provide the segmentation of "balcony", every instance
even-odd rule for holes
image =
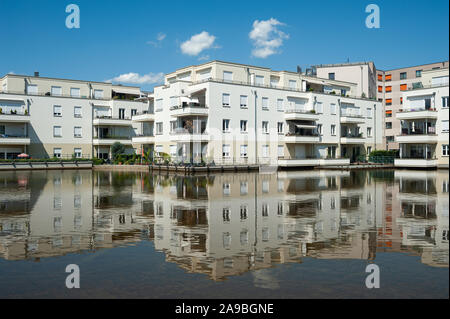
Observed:
[[[175,128],[174,130],[170,132],[170,139],[171,141],[182,142],[199,141],[197,142],[205,141],[205,142],[210,140],[210,135],[205,131],[207,130],[197,130],[181,128]]]
[[[108,146],[112,145],[117,142],[119,142],[124,145],[131,145],[132,143],[132,138],[128,136],[105,136],[101,137],[94,137],[93,140],[93,145],[100,146]]]
[[[133,116],[132,117],[132,122],[151,122],[155,120],[155,114],[153,113],[140,113],[142,114],[137,114]]]
[[[132,138],[132,143],[135,144],[154,144],[155,142],[155,138],[154,136],[146,135],[141,135]]]
[[[115,126],[131,126],[132,124],[132,120],[128,118],[114,118],[110,116],[98,116],[94,118],[93,123],[94,126],[99,126],[103,125],[108,126],[106,125]]]
[[[342,158],[278,158],[278,166],[283,167],[309,167],[330,166],[335,166],[350,165],[350,159]]]
[[[358,133],[360,134],[342,134],[341,137],[341,143],[344,144],[363,144],[365,143],[365,139],[362,133]]]
[[[437,110],[433,109],[401,109],[396,115],[397,119],[402,120],[426,119],[437,119],[438,115],[438,114]]]
[[[27,136],[23,135],[19,136],[20,135],[11,136],[13,135],[0,134],[0,145],[29,145],[30,143],[30,138]]]
[[[342,115],[341,113],[341,123],[344,124],[360,124],[365,123],[365,119],[362,115],[358,115],[350,114],[343,113]]]
[[[319,115],[313,110],[312,110],[311,110],[291,109],[293,110],[286,110],[285,113],[285,120],[289,121],[290,120],[301,120],[312,121],[316,121],[319,119]]]
[[[30,122],[30,117],[28,114],[22,113],[23,114],[15,113],[11,113],[7,112],[9,113],[0,113],[0,122],[5,123],[26,123]]]
[[[318,134],[303,134],[287,133],[284,139],[285,143],[316,143],[320,142],[320,135]]]
[[[182,105],[176,106],[170,108],[170,112],[171,116],[175,117],[184,116],[206,116],[209,114],[209,110],[207,106],[197,103],[183,103]]]
[[[437,167],[438,162],[437,159],[433,159],[415,158],[403,158],[401,159],[395,159],[394,165],[397,167],[421,168],[433,168]]]
[[[438,139],[438,135],[436,134],[436,130],[434,126],[426,128],[416,128],[413,132],[411,129],[405,128],[402,129],[402,134],[396,137],[396,142],[401,143],[415,143],[419,144],[426,143],[433,143],[431,144],[437,143]]]

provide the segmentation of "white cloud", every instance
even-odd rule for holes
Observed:
[[[212,35],[205,31],[201,32],[201,33],[194,35],[188,40],[182,43],[180,47],[183,54],[186,54],[192,56],[196,56],[200,54],[204,50],[212,48],[214,44],[216,37]]]
[[[253,24],[253,28],[249,34],[249,37],[253,43],[254,47],[252,51],[252,56],[259,58],[266,58],[271,55],[279,53],[279,49],[283,44],[283,40],[289,38],[289,35],[283,32],[278,29],[279,26],[284,26],[285,24],[273,18],[267,20],[260,20],[262,21],[255,20]]]
[[[203,61],[210,60],[210,56],[208,55],[202,55],[204,56],[200,56],[198,59],[199,61]]]
[[[151,84],[162,83],[164,80],[164,74],[162,73],[151,73],[143,75],[141,75],[137,73],[129,72],[131,73],[122,74],[112,79],[105,81],[108,82],[120,83],[135,84]]]
[[[155,47],[161,47],[162,40],[163,41],[166,37],[167,35],[164,33],[160,32],[156,37],[156,41],[148,41],[147,44],[153,45]]]

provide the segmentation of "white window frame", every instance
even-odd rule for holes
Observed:
[[[240,146],[240,157],[243,158],[248,158],[248,145],[246,144],[244,144]]]
[[[246,95],[241,95],[240,98],[240,108],[245,109],[249,108],[248,107],[248,96]]]
[[[60,86],[51,86],[51,96],[62,96],[62,87]],[[59,92],[60,93],[55,93],[55,90],[58,90]]]
[[[74,128],[74,137],[77,138],[82,138],[82,128],[81,126],[77,126],[75,127]],[[77,130],[79,130],[79,134],[77,134]]]
[[[159,122],[155,123],[155,135],[162,135],[163,133],[163,122]]]
[[[277,151],[278,155],[278,158],[284,158],[285,154],[284,147],[284,145],[278,145]]]
[[[82,107],[80,106],[75,106],[74,109],[74,118],[82,118]],[[76,110],[80,110],[78,114],[76,111]]]
[[[82,158],[82,148],[74,148],[74,152],[75,158]]]
[[[60,158],[62,157],[62,148],[54,148],[53,151],[53,157]]]
[[[233,80],[233,72],[229,71],[223,71],[223,80],[226,82],[232,82]]]
[[[336,136],[336,125],[332,124],[331,127],[331,131],[330,129],[331,135],[332,136]]]
[[[230,107],[231,103],[231,97],[229,93],[223,93],[222,96],[222,106],[225,107]]]
[[[60,105],[53,105],[53,116],[56,117],[62,117],[62,106]],[[59,108],[59,112],[57,112],[57,108]]]
[[[442,147],[442,156],[447,157],[449,157],[450,152],[449,145],[450,144],[443,144]]]
[[[81,92],[80,88],[70,88],[70,96],[73,97],[79,97],[81,96]],[[74,92],[77,92],[77,94],[74,94]]]
[[[230,144],[222,144],[222,158],[231,158],[231,148]]]
[[[278,134],[283,134],[284,132],[284,122],[277,122],[277,130]]]
[[[284,111],[284,99],[277,99],[277,111]]]
[[[230,126],[231,120],[229,119],[223,119],[222,126],[223,133],[229,133],[231,129]]]
[[[95,89],[94,92],[94,99],[103,99],[104,97],[104,91],[100,89]]]
[[[264,76],[260,75],[256,75],[255,78],[255,85],[262,86],[264,85]]]
[[[267,121],[262,121],[262,130],[263,134],[269,134],[269,122]]]
[[[247,133],[248,131],[248,121],[246,120],[241,120],[240,123],[240,132],[243,133]],[[243,128],[244,125],[244,130]]]
[[[262,109],[265,110],[269,110],[269,98],[265,97],[262,97]]]
[[[26,89],[27,87],[27,95],[38,95],[38,86],[35,84],[27,84]],[[32,90],[29,89],[32,88]]]
[[[449,120],[442,120],[441,123],[442,131],[441,129],[442,133],[449,133]],[[446,125],[443,124],[446,123]],[[446,126],[447,128],[444,127]]]
[[[53,126],[53,137],[62,137],[62,127],[60,126]],[[58,136],[57,132],[57,128],[58,129],[60,130],[60,134]]]

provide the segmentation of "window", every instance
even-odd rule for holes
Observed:
[[[74,157],[77,158],[82,158],[82,149],[80,148],[75,148],[74,151]]]
[[[333,80],[335,80],[335,73],[328,73],[328,79]]]
[[[60,148],[54,148],[53,155],[53,157],[57,158],[61,158],[62,156],[62,149]]]
[[[156,134],[158,135],[162,135],[163,133],[163,124],[162,122],[158,122],[157,124],[156,122]]]
[[[394,136],[386,136],[386,141],[389,142],[394,142],[395,140]]]
[[[230,208],[223,208],[223,221],[226,222],[230,222]]]
[[[385,81],[391,81],[392,79],[392,75],[390,74],[385,76]]]
[[[268,134],[269,131],[268,130],[269,123],[270,122],[264,121],[262,123],[262,129],[263,133]]]
[[[449,131],[449,120],[442,120],[442,132],[444,133],[448,133]]]
[[[228,144],[223,144],[222,149],[222,156],[225,158],[229,158],[230,156],[230,145]]]
[[[233,73],[228,71],[224,71],[223,74],[223,80],[229,82],[231,82],[233,79]]]
[[[163,99],[158,99],[156,100],[155,101],[155,110],[156,112],[164,110],[163,109]]]
[[[282,134],[283,132],[283,122],[278,122],[277,125],[277,130],[278,134]]]
[[[378,81],[383,81],[383,75],[382,74],[378,74]]]
[[[38,89],[37,85],[28,84],[27,87],[27,94],[30,95],[37,95],[38,93]]]
[[[372,108],[367,108],[367,116],[368,118],[372,118]]]
[[[386,129],[392,129],[392,122],[386,122]]]
[[[279,79],[277,78],[271,78],[270,81],[270,86],[273,87],[277,87],[279,82]]]
[[[262,145],[262,157],[265,158],[269,157],[269,145]]]
[[[262,184],[262,192],[265,193],[269,193],[270,186],[269,181],[263,181]]]
[[[53,109],[54,117],[61,117],[62,115],[62,107],[57,105],[54,105]]]
[[[5,133],[5,125],[0,125],[0,135],[4,135]]]
[[[82,116],[82,107],[76,106],[74,108],[74,117],[77,118],[81,118]]]
[[[268,110],[269,108],[268,103],[269,105],[269,99],[265,97],[263,97],[262,100],[262,109],[264,110]]]
[[[240,123],[240,129],[241,133],[246,133],[247,131],[247,120],[241,120]]]
[[[77,138],[81,138],[82,136],[82,127],[74,127],[74,137]]]
[[[71,87],[70,92],[71,97],[80,97],[80,89],[78,88],[72,88]]]
[[[170,108],[173,109],[177,108],[178,104],[178,98],[177,96],[174,96],[170,97]]]
[[[51,95],[54,96],[62,96],[62,87],[56,86],[52,86],[51,89]]]
[[[222,96],[222,105],[225,107],[229,107],[230,105],[230,94],[224,93]]]
[[[422,76],[422,70],[416,70],[416,77],[418,78]]]
[[[403,97],[400,97],[400,103],[402,106],[403,102]]]
[[[119,108],[119,119],[125,119],[125,109],[121,108]]]
[[[242,220],[246,220],[248,215],[248,207],[244,205],[243,204],[240,208],[240,219]]]
[[[277,102],[277,110],[279,111],[283,111],[284,107],[283,106],[283,99],[278,99]]]
[[[293,80],[289,80],[289,88],[292,89],[296,89],[297,83],[297,81]]]
[[[381,93],[383,92],[383,87],[382,86],[378,86],[378,92]]]
[[[240,182],[240,195],[247,195],[248,193],[248,182]],[[241,220],[242,218],[242,206],[241,208]]]
[[[172,158],[175,158],[177,155],[177,145],[170,145],[170,154]]]
[[[244,95],[241,95],[240,98],[240,107],[243,108],[247,108],[248,106],[248,96]]]
[[[330,103],[330,112],[333,116],[334,115],[336,114],[336,104],[332,103],[331,105]]]
[[[264,76],[262,76],[256,75],[255,82],[256,85],[260,85],[260,86],[264,85]]]
[[[367,148],[367,154],[369,154],[369,156],[372,152],[372,148],[373,147],[369,146]]]
[[[367,137],[372,137],[372,128],[371,127],[367,127]]]
[[[392,117],[392,113],[393,115],[392,110],[388,110],[385,112],[385,116],[388,118]]]
[[[230,132],[230,120],[228,119],[223,119],[223,132]]]
[[[403,91],[407,91],[407,84],[401,84],[400,86],[400,90]]]
[[[240,148],[240,157],[243,158],[247,158],[248,156],[248,145],[241,145]]]
[[[402,80],[407,79],[407,73],[406,72],[402,72],[401,74],[400,72],[400,79]]]
[[[390,93],[388,92],[392,92],[392,86],[386,86],[385,91],[385,92]]]
[[[317,131],[319,135],[322,135],[323,129],[323,128],[322,124],[318,124],[317,127]]]
[[[137,109],[131,109],[131,116],[135,116],[137,113]]]
[[[447,144],[443,144],[442,147],[442,156],[449,156],[449,145]]]
[[[60,126],[54,126],[53,129],[53,136],[56,137],[62,137],[62,127]]]
[[[223,186],[223,195],[228,196],[231,194],[231,185],[228,183],[224,183]]]
[[[279,158],[283,158],[284,156],[284,145],[278,145],[277,153]]]
[[[322,114],[323,112],[323,103],[321,102],[317,102],[315,108],[315,112],[318,114]]]
[[[386,99],[386,105],[392,105],[392,99]]]
[[[97,99],[103,99],[103,90],[94,90],[94,98]]]
[[[332,136],[336,136],[336,125],[331,125],[331,134]]]
[[[442,108],[449,108],[449,98],[448,96],[446,97],[442,97]]]

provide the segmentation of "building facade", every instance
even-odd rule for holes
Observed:
[[[214,61],[199,65],[187,67],[166,75],[164,85],[155,87],[153,97],[154,101],[155,153],[168,153],[176,162],[247,164],[267,164],[283,166],[317,166],[351,162],[382,146],[381,104],[374,99],[355,97],[359,87],[354,83],[312,77],[297,73],[219,61]]]
[[[396,137],[396,141],[399,145],[400,153],[400,159],[395,160],[395,165],[399,167],[438,167],[449,168],[449,68],[445,69],[438,69],[421,72],[421,80],[414,87],[404,92],[402,96],[403,104],[403,108],[397,111],[396,118],[400,122],[401,132]]]
[[[94,157],[109,158],[111,152],[110,147],[114,142],[119,141],[126,147],[126,152],[131,153],[135,152],[132,139],[146,133],[148,129],[138,122],[133,122],[131,117],[149,112],[150,101],[138,87],[128,87],[106,83],[39,77],[37,73],[33,76],[26,76],[9,74],[0,79],[0,158],[9,159],[15,158],[19,153],[26,153],[35,158],[63,157],[88,158]]]

